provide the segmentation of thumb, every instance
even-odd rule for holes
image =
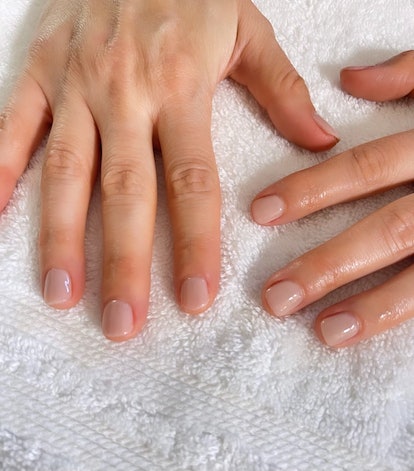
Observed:
[[[236,67],[231,71],[231,77],[238,82],[246,86],[259,103],[266,109],[276,129],[288,140],[305,148],[315,151],[323,150],[334,146],[339,140],[334,130],[317,114],[313,105],[306,85],[277,43],[272,26],[252,3],[251,1],[243,2],[240,14],[238,37],[238,45],[240,52]]]
[[[352,95],[359,98],[363,98],[374,101],[386,101],[401,98],[407,96],[414,97],[414,50],[401,53],[383,63],[372,66],[362,67],[349,67],[342,69],[340,76],[342,89]]]

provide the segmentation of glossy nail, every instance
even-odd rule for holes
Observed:
[[[348,66],[341,70],[352,71],[361,71],[369,69],[373,67],[374,66]]]
[[[338,134],[334,128],[329,124],[319,115],[315,113],[314,115],[314,119],[316,123],[322,130],[322,131],[338,140],[339,141],[340,139]]]
[[[268,305],[274,315],[279,317],[283,317],[291,314],[296,311],[296,309],[302,302],[304,298],[304,293],[302,288],[296,283],[289,281],[281,281],[268,288],[265,293],[265,298]]]
[[[359,332],[360,328],[359,322],[353,314],[346,312],[342,312],[331,316],[330,316],[322,320],[320,326],[320,330],[323,338],[328,346],[335,347],[354,337]]]
[[[111,339],[121,339],[133,332],[134,325],[134,318],[132,309],[130,305],[122,301],[116,300],[111,301],[105,306],[102,317],[102,330],[105,336]]]
[[[206,282],[203,278],[197,277],[191,277],[184,280],[181,287],[180,299],[181,303],[181,308],[186,312],[192,313],[201,311],[208,305],[209,301],[209,296],[208,287]]]
[[[262,225],[267,224],[277,219],[282,215],[285,210],[285,204],[283,200],[279,197],[275,195],[271,195],[269,196],[265,196],[255,200],[252,204],[251,208],[252,216],[255,222]]]
[[[55,307],[63,304],[70,300],[72,296],[72,285],[70,275],[65,270],[53,268],[48,271],[48,272],[45,278],[43,294],[44,299],[46,303],[53,307]]]

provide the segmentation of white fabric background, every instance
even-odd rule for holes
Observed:
[[[172,285],[171,244],[164,189],[161,182],[155,243],[151,303],[148,323],[141,336],[125,344],[113,344],[102,337],[99,325],[99,297],[101,238],[98,191],[92,202],[87,233],[88,276],[85,297],[76,308],[59,314],[42,303],[37,264],[37,245],[41,151],[35,157],[0,219],[0,466],[1,470],[209,470],[265,471],[290,470],[378,470],[408,471],[414,469],[414,322],[409,323],[345,351],[333,352],[318,343],[311,327],[315,315],[327,305],[387,278],[406,262],[341,289],[283,323],[269,317],[260,306],[260,286],[273,271],[300,254],[333,236],[359,218],[412,189],[407,186],[377,197],[329,209],[278,229],[260,228],[251,222],[247,208],[256,192],[274,180],[362,142],[412,127],[414,120],[413,102],[403,101],[393,104],[372,104],[346,96],[337,86],[340,65],[375,63],[414,45],[414,6],[411,0],[259,0],[255,2],[273,23],[279,41],[308,84],[317,109],[339,132],[342,140],[332,152],[314,155],[289,144],[276,134],[262,111],[244,89],[226,81],[216,93],[212,131],[223,190],[223,263],[221,289],[215,304],[206,314],[196,318],[181,314],[174,303]],[[43,1],[0,0],[0,103],[5,102]]]

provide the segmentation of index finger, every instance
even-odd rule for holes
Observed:
[[[258,223],[264,225],[271,225],[282,224],[293,221],[332,205],[362,197],[411,181],[414,176],[414,163],[411,156],[414,145],[414,131],[408,131],[380,139],[349,150],[313,167],[292,174],[273,184],[257,195],[252,204],[251,209],[253,219]]]

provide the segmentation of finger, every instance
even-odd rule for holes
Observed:
[[[0,211],[5,207],[14,189],[18,179],[25,169],[31,156],[37,147],[46,132],[51,120],[47,99],[39,85],[27,72],[20,79],[13,93],[0,118]]]
[[[390,329],[414,317],[414,298],[413,294],[414,274],[414,267],[412,266],[383,284],[345,300],[323,311],[317,318],[315,324],[316,332],[321,341],[329,346],[337,348],[351,345]]]
[[[263,301],[266,309],[277,316],[286,316],[319,299],[335,289],[343,285],[398,261],[412,254],[414,247],[414,195],[409,195],[390,204],[370,215],[334,238],[300,257],[271,277],[265,285],[263,292]]]
[[[298,74],[276,41],[272,27],[252,3],[244,1],[239,28],[239,42],[243,40],[241,56],[238,65],[231,75],[236,81],[246,86],[257,100],[267,111],[273,123],[280,133],[289,140],[305,148],[315,151],[331,148],[339,141],[337,134],[333,128],[317,114],[310,98],[308,90],[304,81]]]
[[[97,134],[93,118],[82,97],[72,90],[70,94],[58,103],[50,136],[48,141],[42,175],[40,247],[40,262],[43,275],[43,294],[46,302],[56,308],[65,309],[77,303],[83,294],[85,276],[84,247],[85,228],[88,206],[96,174],[98,147]]]
[[[159,125],[160,140],[163,156],[174,241],[175,281],[178,303],[185,312],[195,314],[206,310],[211,304],[218,290],[220,271],[220,210],[221,202],[219,182],[210,134],[210,119],[211,107],[201,98],[199,103],[182,103],[179,99],[173,106],[166,106],[160,116]]]
[[[409,131],[379,139],[347,151],[315,166],[292,174],[273,184],[257,195],[252,204],[251,209],[253,219],[258,223],[264,225],[282,224],[295,220],[329,206],[373,194],[412,180],[414,176],[414,164],[411,158],[412,150],[414,146],[414,131]]]
[[[375,101],[386,101],[401,98],[405,96],[409,96],[414,97],[414,51],[412,50],[400,54],[383,63],[374,66],[362,67],[348,67],[343,69],[340,76],[342,88],[353,96]]]
[[[156,182],[152,141],[152,123],[150,117],[134,108],[131,104],[139,102],[129,97],[119,96],[115,106],[112,102],[95,114],[102,141],[102,173],[101,177],[104,247],[103,274],[103,306],[102,327],[104,335],[111,340],[120,341],[126,340],[134,336],[141,330],[146,319],[150,287],[150,273],[156,206]]]

